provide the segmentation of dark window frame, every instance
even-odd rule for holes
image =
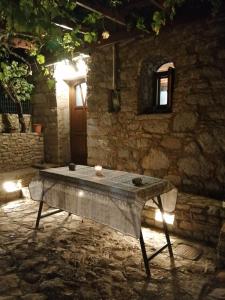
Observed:
[[[152,113],[168,113],[172,112],[172,97],[173,93],[174,77],[174,68],[170,67],[167,71],[158,72],[154,72],[153,77],[153,104]],[[168,78],[167,95],[167,104],[165,105],[160,104],[160,80],[164,78]]]

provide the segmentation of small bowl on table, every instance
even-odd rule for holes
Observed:
[[[142,186],[143,185],[142,178],[141,177],[137,177],[132,179],[132,183],[136,186]]]

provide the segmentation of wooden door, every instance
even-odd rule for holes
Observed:
[[[70,138],[71,146],[71,161],[77,164],[82,164],[87,165],[87,105],[86,98],[87,86],[85,80],[81,80],[76,82],[76,84],[71,87],[70,98],[70,120],[71,128],[70,130],[71,134]]]

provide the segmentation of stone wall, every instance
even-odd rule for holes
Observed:
[[[18,116],[17,114],[7,114],[7,117],[10,122],[11,126],[15,129],[16,132],[18,132],[20,131],[20,127],[19,123]],[[31,132],[31,127],[32,129],[31,122],[31,115],[25,114],[24,113],[24,118],[28,133],[29,132]],[[3,114],[0,114],[0,132],[5,132],[6,130],[6,125],[5,123]]]
[[[220,232],[219,241],[217,247],[217,252],[218,258],[217,256],[218,261],[218,265],[222,265],[225,266],[225,223],[224,223]]]
[[[32,114],[34,123],[41,123],[43,127],[43,134],[45,138],[44,153],[45,161],[54,163],[58,162],[58,136],[57,113],[57,105],[55,91],[49,89],[46,83],[46,80],[37,80],[35,84],[35,90],[32,97],[32,107],[33,111]]]
[[[225,77],[223,67],[225,63],[225,50],[223,46],[225,37],[225,19],[224,15],[214,19],[210,17],[170,26],[163,30],[158,37],[152,36],[148,38],[124,42],[119,44],[121,107],[120,113],[108,113],[108,106],[109,91],[112,87],[112,47],[108,46],[97,51],[91,56],[90,70],[88,76],[88,161],[90,165],[101,164],[106,167],[130,171],[168,179],[183,191],[192,192],[219,198],[224,198],[225,192],[225,89]],[[141,70],[144,61],[153,59],[158,55],[166,61],[172,61],[175,66],[175,84],[173,96],[172,113],[164,114],[144,114],[138,115],[138,94]]]
[[[14,170],[26,168],[31,166],[34,164],[42,162],[44,158],[43,147],[43,136],[39,136],[38,134],[34,133],[0,133],[0,171],[1,173]]]
[[[64,164],[70,160],[70,145],[69,122],[69,90],[68,86],[65,82],[61,81],[56,83],[56,88],[52,90],[49,89],[46,83],[46,80],[42,80],[38,79],[35,85],[35,90],[32,98],[33,118],[33,123],[41,123],[43,126],[43,131],[45,143],[44,146],[45,161],[49,163]]]
[[[173,225],[168,225],[170,231],[175,233],[181,236],[186,237],[197,240],[208,242],[217,245],[222,225],[225,221],[225,209],[222,205],[221,201],[204,197],[193,195],[191,194],[179,193],[175,210],[175,219]],[[143,223],[155,227],[162,228],[162,223],[155,220],[155,208],[146,206],[143,211]],[[221,243],[224,247],[224,232],[223,233],[223,240],[221,236]],[[223,255],[224,253],[224,248],[223,249]],[[219,248],[222,249],[222,246]]]

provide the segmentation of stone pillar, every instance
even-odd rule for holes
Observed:
[[[45,159],[46,162],[59,164],[64,165],[70,161],[70,131],[69,108],[69,86],[62,80],[57,80],[56,84],[55,89],[50,90],[46,83],[46,79],[36,80],[35,87],[35,91],[32,99],[33,117],[33,123],[41,123],[43,126],[44,141]]]
[[[57,107],[58,129],[58,136],[59,134],[58,143],[58,162],[61,164],[65,164],[69,162],[71,157],[70,150],[70,131],[69,98],[69,86],[62,80],[57,80],[56,85],[56,93]]]
[[[44,143],[44,151],[45,161],[51,163],[59,163],[59,143],[57,117],[57,103],[56,98],[55,89],[51,90],[48,87],[45,79],[42,78],[41,80],[36,80],[35,85],[35,90],[32,99],[32,109],[33,123],[40,123],[43,125]]]

